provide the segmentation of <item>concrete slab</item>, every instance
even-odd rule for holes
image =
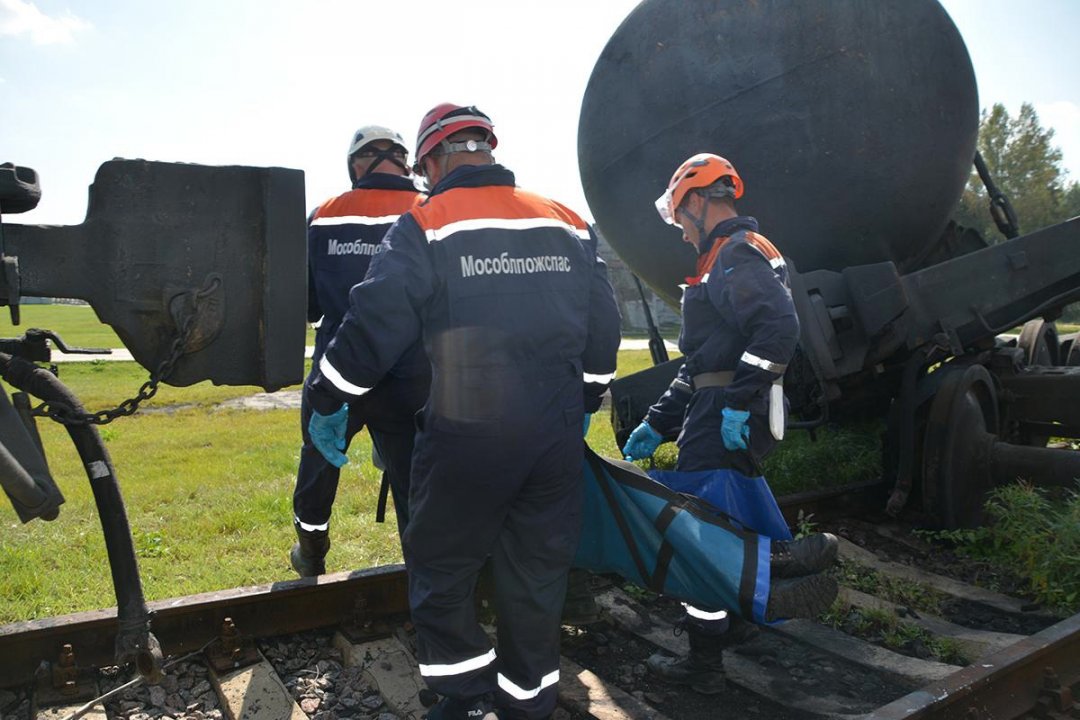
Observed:
[[[560,662],[560,677],[558,699],[560,705],[598,720],[668,720],[666,716],[616,686],[606,684],[598,676],[563,657]]]
[[[260,662],[220,676],[211,669],[210,676],[216,688],[226,717],[232,720],[307,720],[307,716],[295,702],[269,662],[264,658]]]
[[[342,651],[345,665],[352,667],[363,667],[368,680],[378,689],[383,700],[390,710],[399,716],[410,720],[423,717],[426,709],[419,700],[419,692],[426,687],[422,679],[415,659],[396,638],[383,638],[355,645],[338,632],[334,640],[335,647]]]
[[[71,705],[73,706],[54,707],[39,709],[36,715],[36,720],[61,720],[69,716],[81,707],[81,705]],[[79,717],[83,720],[108,720],[104,707],[104,705],[96,705],[87,712]]]

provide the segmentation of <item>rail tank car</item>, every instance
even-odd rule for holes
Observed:
[[[678,304],[678,285],[693,265],[693,250],[679,246],[677,231],[663,224],[652,208],[674,169],[686,157],[707,150],[732,160],[748,188],[739,209],[760,219],[763,231],[802,272],[889,260],[904,271],[919,268],[947,222],[969,174],[978,131],[978,101],[972,66],[959,32],[937,1],[771,0],[760,2],[682,2],[678,0],[648,0],[636,8],[611,37],[595,66],[582,104],[578,138],[581,176],[588,203],[603,234],[629,266],[669,302]]]

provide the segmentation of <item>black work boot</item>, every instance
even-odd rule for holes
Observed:
[[[765,613],[766,622],[795,618],[815,618],[828,609],[835,599],[838,591],[837,582],[832,578],[820,573],[795,578],[775,579],[771,581],[769,597]]]
[[[576,626],[583,626],[597,622],[602,618],[601,610],[595,598],[597,592],[610,585],[600,578],[582,569],[572,568],[569,572],[566,595],[562,612],[561,623],[565,625]]]
[[[815,533],[799,539],[791,541],[775,541],[771,542],[770,563],[770,574],[772,578],[792,578],[816,574],[832,566],[836,560],[838,548],[838,539],[830,533]]]
[[[466,699],[459,699],[444,697],[430,709],[425,717],[429,720],[499,720],[490,695],[483,696]]]
[[[290,553],[291,564],[295,571],[302,577],[310,577],[325,574],[325,558],[330,547],[329,531],[310,531],[302,529],[298,523],[294,522],[298,540],[292,547]]]
[[[723,650],[729,643],[725,636],[709,634],[702,631],[692,621],[688,624],[690,651],[685,657],[674,658],[658,653],[654,654],[647,659],[647,667],[656,676],[671,683],[688,686],[700,693],[710,695],[724,692],[726,685],[723,668]]]

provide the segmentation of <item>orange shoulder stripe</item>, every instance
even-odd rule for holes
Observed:
[[[577,230],[587,232],[588,226],[577,214],[557,202],[528,191],[509,186],[485,186],[480,188],[456,188],[431,198],[414,209],[411,213],[424,231],[440,229],[454,223],[485,219],[508,220],[549,219],[567,225]]]
[[[363,189],[351,191],[331,199],[318,208],[314,218],[345,217],[349,216],[366,217],[379,217],[398,216],[414,208],[425,196],[420,193],[412,193],[400,190]]]
[[[769,240],[763,236],[752,231],[746,231],[746,236],[748,243],[756,249],[767,259],[771,261],[782,258],[781,254]]]

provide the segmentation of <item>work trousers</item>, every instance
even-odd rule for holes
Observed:
[[[445,696],[464,699],[494,692],[501,718],[547,718],[555,708],[559,667],[560,620],[568,573],[580,536],[583,451],[580,412],[556,412],[532,432],[498,436],[454,434],[420,426],[414,460],[410,503],[411,519],[404,539],[412,619],[417,629],[420,670],[429,688]],[[475,591],[478,573],[489,556],[494,569],[497,651],[477,621]]]
[[[428,378],[404,379],[390,378],[350,405],[345,436],[347,448],[355,435],[367,426],[376,450],[383,460],[385,478],[390,486],[399,532],[403,533],[408,521],[409,482],[415,434],[414,415],[427,399],[429,384]],[[307,427],[312,413],[306,383],[302,394],[301,423],[303,441],[293,499],[294,516],[302,529],[327,531],[341,471],[327,461],[311,442]]]
[[[695,391],[687,407],[682,429],[677,441],[679,450],[675,470],[682,471],[714,470],[730,468],[750,477],[761,475],[759,464],[777,445],[769,426],[767,397],[754,399],[749,408],[750,414],[747,424],[750,430],[750,438],[747,451],[742,450],[730,451],[724,445],[721,432],[723,403],[720,388],[705,388]]]

